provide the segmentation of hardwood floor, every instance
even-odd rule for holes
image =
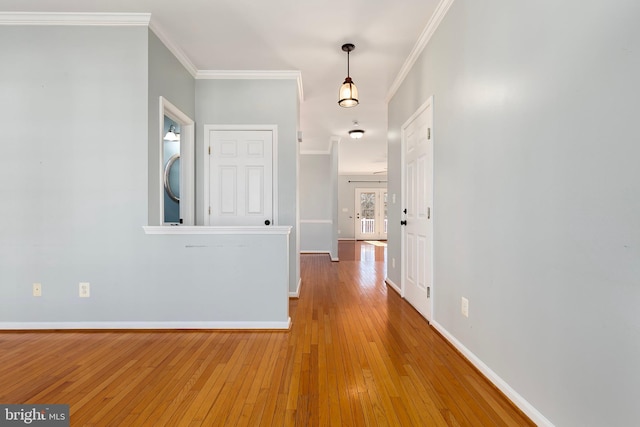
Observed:
[[[384,247],[358,242],[340,242],[340,262],[331,262],[327,255],[302,255],[302,286],[300,298],[289,302],[293,324],[290,331],[237,332],[211,331],[0,332],[0,403],[65,403],[70,405],[72,426],[497,426],[533,425],[433,330],[415,310],[384,284]]]

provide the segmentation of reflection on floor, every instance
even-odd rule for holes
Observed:
[[[362,261],[367,263],[372,262],[382,262],[386,269],[386,256],[387,252],[386,241],[364,241],[340,240],[338,247],[338,256],[340,261]]]
[[[371,244],[375,246],[385,246],[386,248],[387,244],[386,241],[363,241],[366,243]]]

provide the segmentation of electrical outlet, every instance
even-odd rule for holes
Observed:
[[[463,316],[468,318],[469,316],[469,302],[467,298],[463,297],[462,296],[461,303],[461,312]]]
[[[40,283],[33,283],[33,296],[36,297],[41,297],[42,295],[42,288]]]
[[[392,268],[395,268],[395,258],[392,258]]]
[[[86,282],[83,282],[79,283],[79,297],[84,298],[89,298],[90,296],[90,283]]]

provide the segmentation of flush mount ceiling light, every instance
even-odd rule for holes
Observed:
[[[358,139],[362,138],[365,132],[363,129],[358,128],[359,124],[358,121],[353,121],[353,122],[355,129],[353,129],[348,132],[351,138],[354,139]]]
[[[360,129],[353,129],[348,132],[351,138],[355,139],[359,139],[362,138],[365,132],[364,130]]]
[[[171,141],[179,141],[180,139],[180,135],[175,133],[176,129],[175,125],[170,125],[169,131],[168,131],[164,137],[164,140]]]
[[[339,105],[346,108],[355,106],[359,104],[358,96],[358,92],[356,87],[349,75],[349,56],[350,52],[354,50],[355,46],[350,43],[342,45],[342,50],[347,52],[347,76],[339,91]]]

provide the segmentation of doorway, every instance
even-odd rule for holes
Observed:
[[[403,173],[402,178],[403,197],[402,242],[402,294],[429,322],[432,316],[433,256],[433,228],[432,223],[433,211],[433,96],[402,126],[401,144]]]
[[[160,204],[159,208],[161,225],[195,225],[195,163],[194,142],[195,138],[194,121],[161,95],[159,99],[160,113],[159,127],[160,143],[159,149],[160,175]]]
[[[356,240],[387,240],[387,189],[373,188],[355,188],[355,206],[354,210],[355,214],[355,236]]]

